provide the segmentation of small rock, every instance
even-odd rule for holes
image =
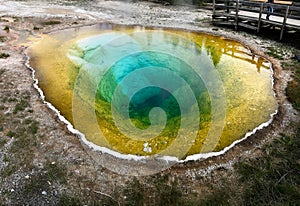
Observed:
[[[47,195],[47,192],[46,191],[42,191],[42,195]]]
[[[16,190],[12,189],[11,188],[11,192],[14,192]]]
[[[26,174],[25,179],[29,179],[29,175],[27,175]]]

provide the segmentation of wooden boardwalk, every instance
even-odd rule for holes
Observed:
[[[213,25],[232,25],[237,30],[239,27],[243,27],[254,30],[258,33],[260,32],[261,28],[266,26],[279,28],[281,30],[279,39],[282,40],[284,31],[291,30],[296,31],[300,31],[300,3],[285,2],[281,2],[272,4],[261,1],[233,0],[213,0]],[[268,13],[268,7],[271,7],[275,10],[271,13],[269,20],[265,17]]]

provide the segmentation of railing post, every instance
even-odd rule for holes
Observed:
[[[213,0],[213,14],[212,18],[214,19],[215,15],[215,2],[216,4],[215,0]]]
[[[282,26],[280,36],[280,40],[282,40],[283,34],[287,19],[289,11],[289,6],[287,6],[285,15]]]
[[[264,4],[262,3],[261,2],[260,9],[260,10],[258,22],[257,33],[259,33],[261,24],[261,20],[263,9]]]
[[[238,28],[238,20],[239,6],[239,0],[236,0],[236,14],[235,21],[236,19],[235,30],[239,29]]]

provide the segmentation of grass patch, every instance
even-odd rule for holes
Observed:
[[[9,164],[8,166],[4,168],[1,172],[1,177],[4,178],[11,176],[16,170],[17,172],[17,169],[15,165],[13,164]]]
[[[9,57],[10,55],[6,53],[0,53],[0,58],[5,59]]]
[[[21,101],[17,103],[13,111],[14,115],[15,114],[20,111],[24,111],[29,105],[28,101],[26,101],[22,99]]]
[[[7,39],[5,36],[0,36],[0,42],[5,42]]]
[[[17,134],[15,132],[11,131],[10,131],[5,135],[9,137],[10,137],[10,138],[15,136]]]
[[[30,177],[26,183],[24,187],[24,192],[25,190],[26,195],[31,196],[37,193],[39,193],[39,195],[42,191],[46,191],[49,185],[47,181],[48,181],[47,176],[46,177],[45,173],[39,173]]]
[[[67,177],[66,169],[64,166],[58,163],[53,164],[48,160],[47,160],[44,168],[41,172],[32,176],[31,177],[26,183],[24,189],[26,195],[32,196],[39,192],[39,194],[43,191],[47,191],[49,186],[49,182],[57,182],[63,184],[67,183],[66,182],[66,175]]]
[[[56,25],[62,23],[60,21],[56,20],[50,20],[48,21],[42,22],[41,24],[45,26],[52,25]]]
[[[23,150],[25,152],[27,147],[28,148],[31,144],[32,140],[29,138],[27,138],[23,136],[17,136],[16,140],[13,143],[10,149],[11,152],[16,153],[20,152],[20,154]]]
[[[287,96],[288,96],[288,100],[292,103],[294,108],[298,110],[300,110],[300,82],[294,81],[290,81],[288,84],[288,86],[286,90]]]
[[[68,181],[66,179],[67,175],[66,171],[67,171],[66,167],[56,162],[51,162],[48,160],[47,160],[45,165],[45,169],[47,172],[47,176],[49,181],[57,181],[62,184],[64,184]]]
[[[141,182],[135,178],[131,181],[123,191],[121,196],[126,197],[124,201],[124,205],[129,206],[142,205],[146,205],[151,202],[155,202],[155,205],[186,205],[184,202],[183,195],[181,191],[177,181],[171,181],[168,175],[162,176],[158,175],[145,182]]]
[[[69,205],[76,206],[80,206],[85,205],[81,202],[80,198],[76,197],[72,197],[66,194],[63,194],[60,199],[59,204],[58,202],[57,206],[71,206]]]
[[[16,102],[18,100],[16,98],[10,97],[8,98],[8,102]]]
[[[33,133],[33,135],[37,133],[39,126],[39,122],[35,120],[33,120],[29,118],[24,120],[24,124],[28,125],[28,130],[32,135]]]
[[[283,58],[285,54],[283,50],[278,48],[272,47],[268,47],[268,51],[266,53],[271,56],[280,60],[283,60]]]
[[[288,83],[286,90],[286,92],[288,99],[293,105],[294,108],[298,110],[300,110],[300,66],[299,64],[295,66],[294,77],[294,79]]]
[[[3,161],[4,162],[9,162],[9,158],[5,155],[4,154]]]
[[[300,129],[299,127],[297,134],[293,137],[283,135],[271,144],[265,147],[263,156],[258,158],[249,160],[236,164],[236,169],[240,176],[240,182],[244,183],[245,189],[243,194],[243,204],[258,205],[268,205],[272,202],[272,205],[300,205],[300,162],[299,164],[300,156]]]
[[[234,165],[237,177],[227,179],[223,179],[217,183],[212,183],[211,188],[212,192],[202,200],[194,200],[184,205],[262,205],[300,205],[300,125],[295,135],[289,136],[282,134],[274,141],[263,148],[263,154],[258,157],[239,162]]]
[[[118,206],[123,204],[119,204],[111,199],[112,198],[105,197],[105,196],[100,199],[93,196],[95,195],[86,195],[87,199],[86,197],[87,200],[82,200],[84,199],[80,198],[80,195],[72,195],[72,196],[65,193],[63,193],[60,198],[59,202],[55,205],[60,206],[71,206],[69,205],[76,206],[88,205],[91,206]]]
[[[4,138],[0,138],[0,148],[4,146],[7,142],[8,141]]]

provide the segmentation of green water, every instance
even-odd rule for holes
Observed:
[[[96,25],[67,30],[46,35],[30,49],[31,64],[36,70],[36,75],[39,80],[39,85],[44,92],[47,100],[51,103],[73,124],[75,128],[84,133],[87,139],[97,145],[109,148],[121,153],[139,155],[169,155],[183,158],[188,155],[214,151],[219,151],[228,146],[262,123],[268,121],[276,109],[276,103],[273,92],[270,65],[266,60],[251,54],[249,50],[237,42],[220,37],[179,30],[157,29],[132,26],[122,26],[105,23]]]

